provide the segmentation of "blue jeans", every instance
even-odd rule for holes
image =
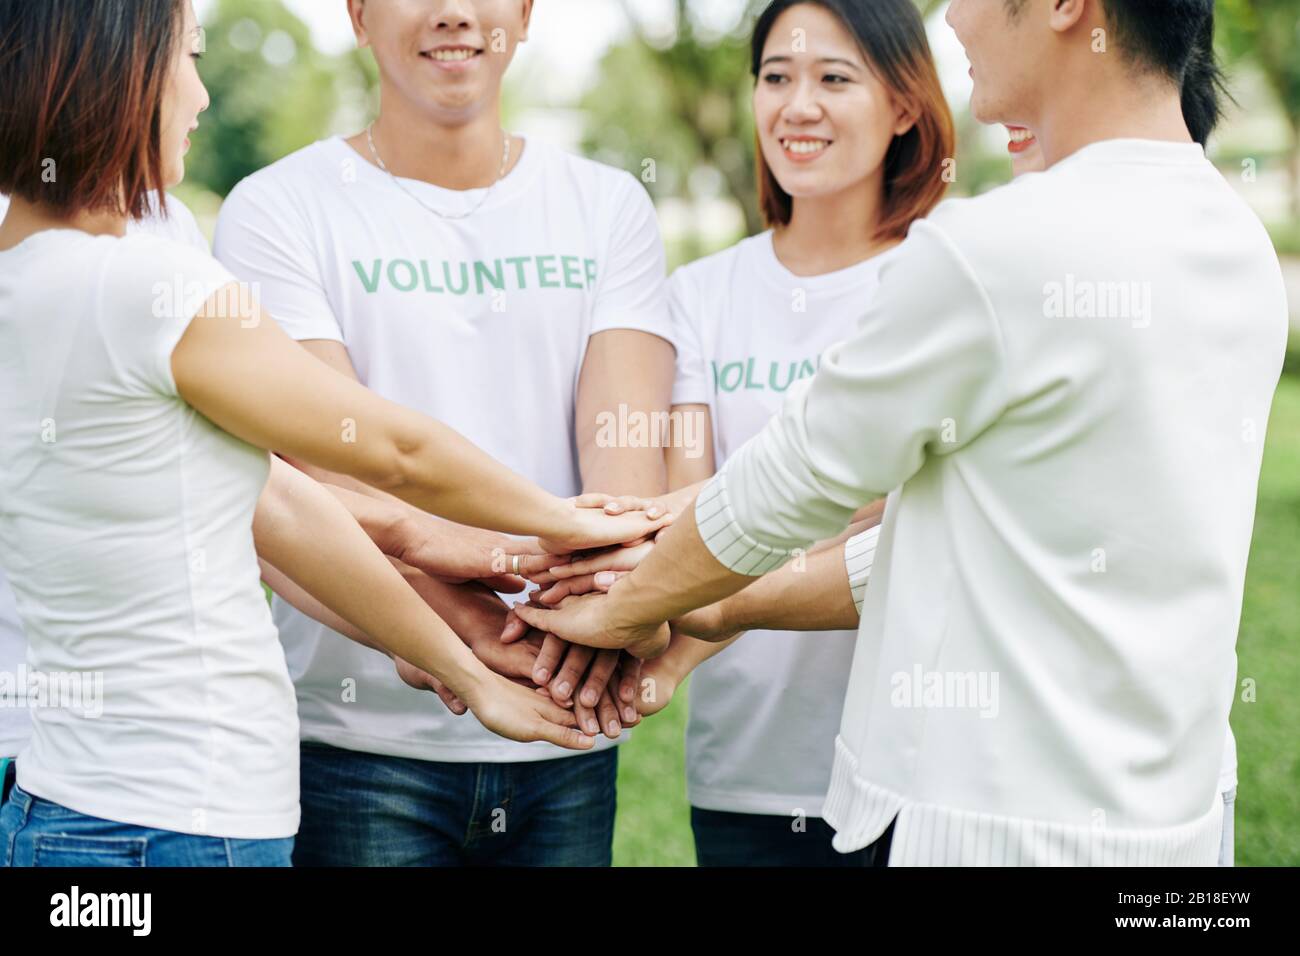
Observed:
[[[5,867],[290,867],[294,838],[245,840],[200,836],[118,823],[85,815],[32,795],[15,785],[0,811],[0,849]]]
[[[302,821],[294,853],[295,866],[610,866],[616,799],[617,749],[545,761],[510,763],[452,763],[383,756],[303,742],[301,750],[301,789]]]
[[[845,855],[840,853],[830,845],[835,831],[821,818],[805,818],[803,830],[796,830],[792,816],[756,814],[708,810],[691,806],[691,824],[695,840],[697,862],[700,867],[867,867],[873,865],[871,846]]]

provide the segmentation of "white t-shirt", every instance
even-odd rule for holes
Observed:
[[[662,245],[652,203],[635,178],[529,138],[520,161],[471,217],[445,220],[411,196],[444,214],[475,207],[483,191],[454,192],[409,179],[399,185],[337,137],[311,145],[247,179],[229,196],[219,219],[216,254],[238,277],[253,283],[262,304],[295,339],[343,341],[362,382],[377,393],[449,424],[503,463],[559,496],[581,492],[574,426],[576,388],[589,337],[610,328],[640,330],[671,339]],[[428,695],[403,685],[388,661],[276,601],[274,611],[297,690],[304,739],[370,753],[443,761],[520,761],[571,755],[549,744],[508,742],[484,729],[473,716],[455,717]]]
[[[292,687],[260,583],[251,525],[256,502],[269,472],[268,454],[223,432],[180,399],[171,371],[170,356],[198,308],[233,277],[209,255],[156,236],[98,237],[61,229],[39,233],[0,256],[0,546],[28,641],[27,666],[70,693],[31,707],[32,741],[18,756],[18,781],[27,791],[85,814],[139,826],[233,838],[283,838],[297,832],[297,722]]]
[[[26,640],[22,632],[14,597],[3,572],[4,555],[0,553],[0,674],[16,680],[19,667],[25,660]],[[132,224],[129,232],[154,234],[191,245],[207,253],[208,244],[190,210],[175,197],[169,197],[168,207],[169,217],[165,220],[154,216],[139,224]],[[13,756],[28,742],[31,723],[27,708],[19,703],[18,695],[0,694],[0,757]],[[0,195],[0,220],[4,219],[9,203],[7,197]]]
[[[717,466],[761,430],[780,408],[792,382],[813,376],[824,350],[852,333],[875,292],[881,263],[889,253],[827,275],[803,278],[790,272],[775,255],[769,232],[677,270],[670,283],[670,301],[678,339],[678,372],[672,404],[708,404],[712,413]],[[801,632],[757,630],[697,668],[692,677],[686,741],[688,796],[692,805],[706,809],[746,813],[819,816],[830,781],[834,748],[857,631]]]

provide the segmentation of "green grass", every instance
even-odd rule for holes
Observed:
[[[695,866],[695,856],[690,827],[684,772],[684,737],[687,713],[687,692],[683,685],[666,709],[634,729],[630,740],[621,747],[618,781],[618,802],[614,846],[614,866]]]
[[[1300,632],[1300,378],[1285,377],[1279,389],[1270,422],[1238,648],[1239,680],[1254,680],[1256,701],[1243,701],[1240,689],[1230,719],[1238,741],[1239,765],[1236,829],[1237,863],[1241,865],[1300,865],[1300,702],[1300,656],[1296,651]]]
[[[1287,221],[1268,224],[1268,229],[1276,250],[1281,255],[1300,256],[1300,221]]]
[[[1235,701],[1231,722],[1238,740],[1239,774],[1236,827],[1236,861],[1238,865],[1300,865],[1300,669],[1296,640],[1300,633],[1300,378],[1287,376],[1279,388],[1270,421],[1238,648],[1240,678],[1255,681],[1255,702]],[[695,864],[684,778],[684,732],[687,709],[684,688],[667,710],[637,728],[620,754],[619,803],[614,849],[615,866],[689,866]]]

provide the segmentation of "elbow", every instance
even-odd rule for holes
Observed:
[[[365,468],[365,474],[354,476],[375,488],[405,500],[416,487],[429,487],[431,480],[427,438],[416,434],[400,434],[387,437],[381,448]]]

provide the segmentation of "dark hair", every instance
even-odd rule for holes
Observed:
[[[1103,0],[1106,20],[1114,35],[1113,40],[1138,66],[1153,70],[1181,84],[1189,62],[1203,42],[1206,22],[1214,17],[1214,0]]]
[[[947,188],[943,175],[943,161],[954,155],[955,135],[952,115],[941,87],[921,15],[911,0],[774,0],[759,16],[752,39],[752,73],[759,79],[764,50],[775,21],[788,9],[806,3],[820,6],[837,16],[856,39],[872,71],[918,119],[908,132],[892,141],[884,162],[884,200],[877,238],[902,238],[914,220],[926,216],[939,202]],[[757,155],[760,202],[768,226],[785,226],[791,221],[793,198],[779,185],[759,146]]]
[[[150,193],[162,194],[165,185],[160,141],[162,102],[183,27],[183,5],[177,0],[0,0],[0,155],[0,191],[67,215],[85,211],[119,210],[135,219],[143,218],[150,207]]]
[[[1214,12],[1211,7],[1184,70],[1181,89],[1181,102],[1184,118],[1193,139],[1204,146],[1222,118],[1224,97],[1230,99],[1214,46]]]

